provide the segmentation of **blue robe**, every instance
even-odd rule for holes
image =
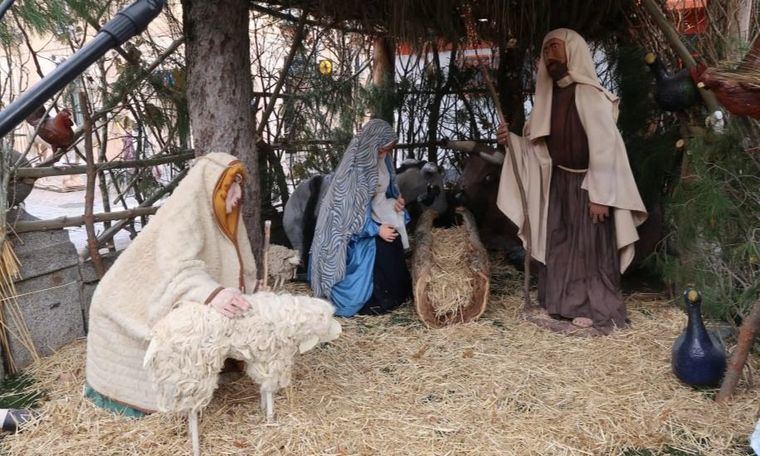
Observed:
[[[371,216],[371,204],[368,204],[365,216],[365,225],[359,233],[352,235],[347,246],[347,253],[346,258],[347,264],[344,278],[333,286],[330,293],[330,300],[336,308],[335,316],[349,317],[355,315],[371,297],[373,290],[373,272],[376,250],[375,238],[379,233],[380,224],[374,221]],[[395,185],[395,174],[392,167],[390,157],[386,156],[385,163],[390,172],[390,182],[386,192],[386,198],[398,198],[399,194]],[[409,214],[404,210],[405,223],[409,222],[410,218]]]

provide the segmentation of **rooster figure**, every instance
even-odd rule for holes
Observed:
[[[689,75],[688,71],[682,70],[672,75],[668,71],[658,57],[652,53],[648,53],[645,57],[645,61],[650,68],[654,75],[656,80],[655,93],[655,99],[658,104],[663,110],[673,112],[682,111],[699,102],[699,94],[695,85]]]
[[[45,107],[41,107],[25,119],[31,125],[38,128],[38,136],[50,145],[54,150],[58,148],[68,148],[74,141],[72,114],[70,110],[66,108],[62,109],[54,118],[46,115]]]
[[[760,120],[760,39],[756,39],[751,49],[735,70],[725,72],[715,68],[708,68],[701,64],[691,70],[691,75],[700,88],[704,88],[712,91],[720,103],[731,113],[738,116],[748,116]]]

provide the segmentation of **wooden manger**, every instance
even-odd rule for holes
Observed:
[[[412,273],[416,311],[420,318],[428,327],[439,328],[449,325],[471,321],[481,316],[485,310],[489,296],[489,285],[490,268],[487,253],[480,240],[472,213],[463,208],[458,208],[456,218],[459,223],[449,228],[435,228],[433,224],[438,215],[435,211],[425,210],[418,223],[415,236],[415,248],[412,263]]]

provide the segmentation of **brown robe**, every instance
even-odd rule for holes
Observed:
[[[546,261],[539,271],[539,302],[552,315],[567,318],[583,317],[590,318],[598,330],[608,333],[616,326],[625,326],[626,310],[620,289],[619,262],[612,215],[604,222],[594,224],[590,218],[588,192],[581,187],[586,172],[573,172],[562,169],[585,170],[589,165],[589,150],[588,139],[580,119],[575,100],[576,83],[564,87],[554,86],[551,109],[551,133],[545,140],[553,164],[549,195],[547,224]]]

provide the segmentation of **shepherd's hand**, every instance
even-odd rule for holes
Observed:
[[[497,142],[502,145],[506,145],[508,143],[509,137],[508,123],[504,123],[500,124],[497,130]]]
[[[589,214],[591,218],[593,223],[601,223],[605,221],[609,215],[609,206],[600,205],[595,203],[589,203]]]
[[[221,314],[229,318],[233,318],[240,315],[249,309],[250,305],[242,296],[241,292],[234,288],[225,288],[216,295],[209,303],[212,308]]]

